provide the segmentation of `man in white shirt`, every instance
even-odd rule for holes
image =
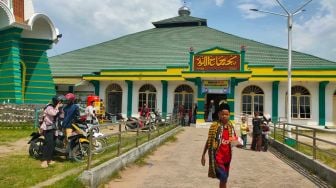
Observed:
[[[89,123],[93,123],[93,120],[97,119],[96,118],[95,111],[96,111],[93,105],[94,103],[94,101],[91,101],[89,105],[89,106],[86,107],[85,111],[86,117],[86,121]]]

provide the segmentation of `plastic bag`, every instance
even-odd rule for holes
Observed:
[[[234,146],[238,147],[243,146],[243,139],[242,141],[241,137],[239,137],[235,136],[231,138],[230,141],[232,146]]]

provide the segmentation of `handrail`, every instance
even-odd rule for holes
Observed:
[[[331,148],[329,149],[335,148],[336,144],[336,136],[334,141],[328,140],[324,138],[319,137],[320,135],[325,133],[330,134],[336,133],[336,130],[323,129],[323,128],[307,126],[308,125],[302,125],[291,123],[284,121],[279,121],[274,124],[270,126],[273,133],[271,134],[274,141],[279,135],[282,139],[282,143],[289,145],[300,152],[302,152],[303,146],[304,145],[312,149],[312,154],[313,160],[317,160],[317,152],[328,154],[327,156],[334,158],[336,157],[336,152],[330,151],[322,148]],[[306,131],[311,133],[309,134],[304,134],[299,131]],[[288,139],[292,140],[290,144]],[[287,132],[289,136],[286,135]],[[289,135],[294,135],[293,137]]]
[[[157,131],[158,135],[162,132],[166,132],[168,126],[177,126],[178,124],[178,120],[174,115],[168,114],[166,116],[162,117],[160,117],[164,120],[161,122],[156,122],[154,121],[156,120],[151,117],[149,119],[149,125],[144,128],[148,128],[148,130],[144,131],[140,130],[139,123],[144,120],[139,119],[127,122],[111,123],[107,125],[94,125],[89,127],[90,134],[89,138],[90,142],[88,154],[87,167],[88,171],[91,167],[92,159],[93,155],[91,155],[95,152],[99,152],[113,147],[117,147],[117,156],[121,155],[122,151],[122,136],[124,133],[128,133],[130,131],[124,130],[122,132],[122,126],[126,126],[127,123],[137,123],[137,127],[135,128],[136,134],[131,137],[135,139],[135,143],[134,147],[138,147],[140,139],[144,137],[147,133],[147,141],[151,140],[153,132]],[[93,138],[93,130],[98,127],[101,129],[105,127],[110,127],[113,126],[118,126],[118,132],[112,133],[107,133],[102,136],[97,138]],[[117,136],[117,140],[112,143],[110,143],[97,150],[96,151],[93,147],[93,143],[96,141],[107,139]],[[142,132],[140,135],[140,131]]]

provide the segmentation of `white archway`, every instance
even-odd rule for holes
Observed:
[[[33,14],[33,16],[29,19],[28,24],[30,30],[24,30],[22,33],[22,37],[25,38],[31,38],[42,39],[51,40],[53,41],[57,39],[57,36],[58,34],[54,25],[50,19],[49,17],[44,14],[43,14],[37,13],[39,14]]]
[[[3,27],[4,28],[10,25],[15,22],[15,18],[13,14],[12,14],[10,10],[4,3],[0,1],[0,31]]]

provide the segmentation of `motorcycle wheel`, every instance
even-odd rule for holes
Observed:
[[[107,144],[105,139],[98,139],[100,140],[95,140],[97,141],[93,142],[94,151],[92,151],[96,154],[99,154],[104,152],[105,151],[104,146],[105,148]]]
[[[75,145],[73,149],[72,150],[72,156],[74,160],[79,162],[85,160],[85,159],[88,155],[89,151],[89,143],[82,143]]]
[[[42,157],[42,155],[44,140],[43,138],[38,138],[32,141],[31,142],[29,148],[29,155],[34,158],[37,159],[41,159]]]

